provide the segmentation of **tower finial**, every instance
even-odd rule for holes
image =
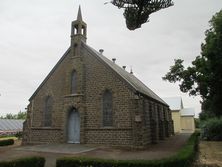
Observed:
[[[82,21],[81,6],[79,5],[78,13],[77,18],[77,20]]]

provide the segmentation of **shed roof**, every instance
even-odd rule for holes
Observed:
[[[178,110],[178,111],[182,109],[183,109],[183,105],[182,98],[180,97],[166,97],[162,99],[170,106],[170,109],[174,111],[174,110]]]
[[[20,120],[6,119],[0,119],[0,131],[5,131],[18,130],[22,130],[23,128],[23,124],[24,120]]]

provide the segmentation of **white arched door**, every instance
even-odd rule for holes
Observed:
[[[79,111],[78,113],[76,109],[73,109],[70,113],[68,119],[68,143],[80,143],[80,120]]]

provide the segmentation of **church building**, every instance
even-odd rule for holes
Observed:
[[[71,23],[71,42],[70,46],[61,58],[29,99],[30,102],[27,108],[27,118],[24,124],[24,129],[23,144],[61,143],[99,144],[139,148],[144,148],[152,143],[156,143],[170,136],[173,132],[171,113],[167,104],[157,95],[131,73],[116,64],[115,59],[110,60],[104,56],[102,50],[97,51],[87,45],[87,25],[82,18],[81,9],[79,8],[77,19]]]

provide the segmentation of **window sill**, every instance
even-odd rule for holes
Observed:
[[[90,130],[94,131],[103,130],[101,131],[105,130],[103,131],[108,130],[112,130],[116,131],[123,130],[132,130],[132,127],[125,127],[121,128],[111,127],[102,127],[98,128],[88,128],[84,129],[87,130],[92,131]]]
[[[36,130],[61,130],[61,128],[49,127],[31,127],[31,129]]]
[[[74,97],[83,96],[83,94],[71,94],[63,96],[66,98],[69,97]]]
[[[101,129],[117,129],[115,127],[111,126],[105,126],[101,127]]]

